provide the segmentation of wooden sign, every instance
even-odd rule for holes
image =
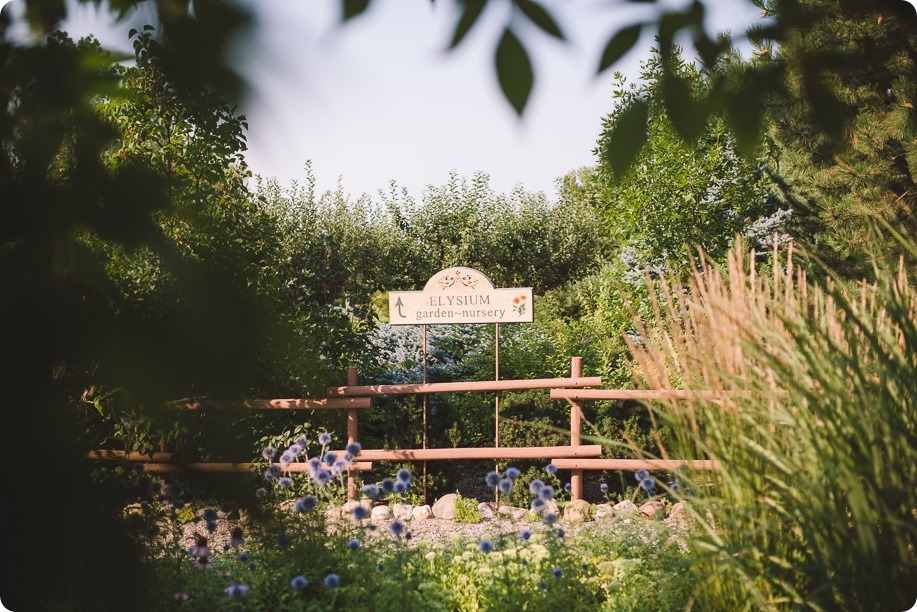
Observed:
[[[391,325],[516,323],[533,321],[533,288],[495,288],[490,280],[479,271],[465,267],[452,267],[439,272],[429,279],[422,291],[389,292],[389,321]]]

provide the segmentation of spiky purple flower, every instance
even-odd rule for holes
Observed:
[[[487,486],[492,488],[497,486],[502,478],[499,473],[495,471],[491,471],[486,474],[485,479],[485,483]]]
[[[405,468],[402,468],[397,471],[396,476],[397,480],[403,482],[410,483],[412,476],[411,471]]]
[[[555,475],[558,470],[557,466],[553,464],[548,464],[545,469],[546,473],[553,475],[554,473]]]
[[[511,493],[513,489],[514,485],[514,481],[509,478],[505,478],[500,480],[498,487],[500,493],[507,495]]]
[[[272,460],[276,454],[276,449],[271,446],[268,446],[263,449],[261,454],[264,459],[268,461]]]
[[[529,482],[529,490],[532,495],[538,495],[545,486],[544,482],[538,479]]]
[[[336,588],[340,583],[340,577],[334,573],[329,573],[324,579],[324,584],[326,588],[331,589]]]
[[[511,480],[515,480],[519,478],[521,474],[517,468],[513,467],[508,467],[505,472],[505,476]]]
[[[346,448],[347,453],[348,453],[354,457],[358,456],[362,450],[362,445],[358,442],[353,442],[348,444]]]
[[[300,591],[304,589],[308,584],[308,580],[302,575],[298,575],[291,580],[291,588],[296,591]]]
[[[404,533],[405,529],[405,524],[398,520],[394,520],[389,527],[389,531],[396,537],[400,536]]]
[[[321,446],[327,446],[331,444],[332,437],[328,432],[324,432],[318,436],[318,441]]]
[[[478,544],[478,550],[486,554],[489,553],[493,550],[494,544],[489,540],[481,540]]]

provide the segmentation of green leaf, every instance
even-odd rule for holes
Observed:
[[[364,13],[368,7],[371,0],[343,0],[342,6],[343,10],[343,21],[347,21]]]
[[[485,5],[485,0],[467,0],[463,3],[465,8],[453,34],[449,49],[455,48],[463,39],[468,32],[474,25],[481,14]]]
[[[543,31],[552,36],[561,40],[566,40],[556,21],[544,7],[532,0],[516,0],[516,4],[527,17]]]
[[[616,62],[634,46],[638,40],[642,29],[642,24],[637,24],[620,30],[610,39],[603,52],[597,73],[599,73],[605,70],[611,66]]]
[[[129,29],[129,33],[128,38],[130,39],[134,37],[138,32],[138,30],[134,28]]]
[[[682,138],[689,142],[695,141],[703,133],[709,114],[709,109],[706,100],[702,101],[695,100],[687,81],[677,74],[668,73],[663,76],[662,87],[663,99],[668,116],[676,130]]]
[[[506,28],[496,50],[495,65],[499,83],[505,97],[520,116],[525,107],[533,86],[534,78],[532,66],[527,53],[520,41],[510,29]]]
[[[648,105],[645,100],[637,99],[632,102],[618,117],[606,141],[606,146],[602,152],[604,160],[611,169],[616,180],[620,179],[634,163],[646,140],[647,135]]]

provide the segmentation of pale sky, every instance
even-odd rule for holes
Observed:
[[[285,182],[304,178],[305,160],[312,160],[319,190],[334,189],[340,176],[344,190],[354,197],[386,188],[392,178],[419,198],[426,186],[446,183],[450,170],[469,177],[476,171],[488,172],[495,190],[506,193],[517,185],[554,197],[556,179],[574,168],[594,164],[593,150],[600,131],[602,117],[612,111],[612,72],[618,69],[633,80],[653,41],[645,35],[631,52],[612,69],[598,76],[594,73],[610,32],[653,13],[653,5],[593,0],[545,0],[568,38],[566,45],[530,28],[521,31],[532,58],[537,81],[522,120],[502,98],[493,68],[494,48],[511,12],[509,1],[493,1],[457,51],[445,52],[458,16],[455,1],[375,0],[367,13],[344,26],[337,23],[340,0],[249,0],[256,18],[255,35],[240,52],[239,65],[253,90],[243,109],[249,123],[247,160],[254,172]],[[80,6],[67,28],[75,38],[91,31],[107,46],[130,50],[126,30],[144,21],[142,14],[127,24],[103,24],[93,6]],[[731,29],[737,34],[758,16],[748,0],[707,0],[708,22],[713,29]],[[660,4],[676,6],[683,2],[670,0]]]

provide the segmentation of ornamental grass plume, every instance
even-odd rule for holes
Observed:
[[[679,475],[682,490],[693,490],[690,507],[701,529],[694,566],[697,602],[703,609],[794,608],[869,610],[908,610],[917,598],[917,525],[913,514],[917,504],[917,296],[902,265],[875,264],[873,283],[846,284],[814,265],[820,277],[816,282],[794,261],[793,247],[772,253],[768,267],[737,244],[722,270],[701,259],[686,285],[662,278],[651,285],[654,318],[637,324],[637,333],[629,341],[637,381],[646,389],[704,390],[685,399],[660,401],[650,405],[649,419],[671,431],[673,441],[665,447],[655,428],[659,457],[714,460],[716,471]],[[901,246],[917,255],[915,242],[902,239]]]

